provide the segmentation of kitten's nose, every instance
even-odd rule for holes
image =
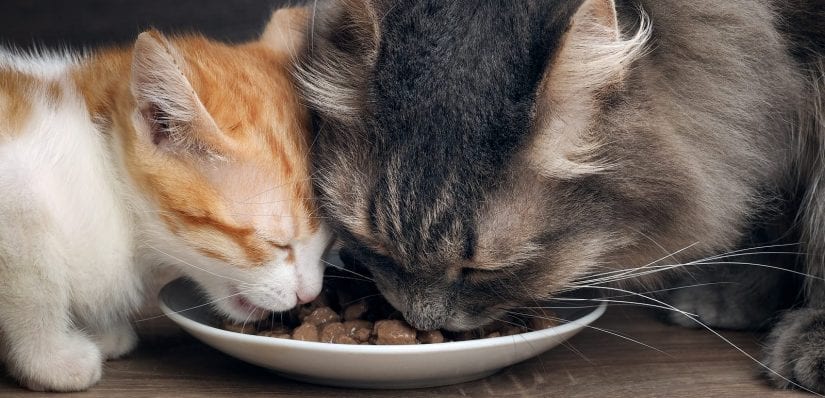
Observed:
[[[309,303],[313,301],[317,298],[318,294],[307,294],[306,292],[298,291],[296,295],[298,304],[301,305]]]

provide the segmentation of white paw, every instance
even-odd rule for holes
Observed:
[[[97,383],[100,379],[102,374],[102,358],[101,353],[96,344],[85,336],[79,333],[66,335],[58,341],[44,342],[38,341],[36,349],[25,352],[12,352],[9,359],[9,365],[12,372],[25,387],[36,391],[53,391],[64,392],[85,390]]]
[[[138,336],[130,324],[123,324],[98,336],[96,340],[99,348],[102,354],[105,359],[117,359],[132,351],[136,347],[138,340]]]

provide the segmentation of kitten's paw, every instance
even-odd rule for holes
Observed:
[[[130,324],[125,323],[115,327],[108,331],[99,335],[96,340],[99,348],[102,354],[105,359],[117,359],[131,352],[136,346],[138,342],[138,336]]]
[[[771,315],[767,312],[751,309],[751,305],[742,300],[733,293],[717,285],[707,285],[675,290],[669,295],[668,303],[682,311],[696,315],[697,320],[713,328],[732,329],[752,329],[761,327]],[[666,321],[681,326],[691,328],[700,328],[699,323],[689,317],[675,311],[666,313]]]
[[[766,375],[775,386],[782,388],[793,388],[795,383],[813,391],[821,393],[825,392],[825,310],[817,309],[801,309],[787,313],[772,331],[768,340],[767,355],[765,363],[773,372],[766,371]]]
[[[56,391],[60,392],[81,391],[85,390],[97,383],[100,379],[102,374],[102,356],[96,344],[87,337],[79,333],[74,333],[52,342],[34,342],[38,346],[33,349],[21,352],[12,352],[8,361],[11,372],[23,385],[32,390],[39,391]]]

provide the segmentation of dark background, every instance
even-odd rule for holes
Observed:
[[[129,43],[142,31],[150,27],[156,28],[166,33],[199,32],[212,38],[230,42],[244,41],[255,37],[262,29],[273,10],[289,4],[304,4],[303,0],[0,0],[0,45],[27,48],[35,46],[49,48],[67,47],[72,48],[90,48],[98,46]]]

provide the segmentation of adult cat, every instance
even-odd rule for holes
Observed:
[[[313,154],[322,209],[343,242],[347,254],[367,266],[384,294],[416,328],[469,329],[501,316],[510,308],[544,299],[583,282],[589,273],[695,259],[730,250],[747,238],[752,224],[787,192],[803,191],[803,208],[792,208],[787,218],[802,214],[804,246],[818,255],[808,256],[807,273],[823,275],[821,205],[815,181],[821,177],[822,99],[822,50],[825,43],[825,15],[821,1],[728,1],[624,0],[544,1],[342,0],[318,10],[311,50],[306,52],[300,75],[303,92],[315,111],[317,142]],[[825,314],[811,318],[793,313],[779,327],[769,366],[779,371],[778,385],[791,380],[824,392]],[[780,362],[811,352],[799,370]]]
[[[308,171],[308,113],[299,101],[290,77],[290,63],[302,40],[303,9],[278,10],[260,40],[231,47],[196,36],[168,38],[155,30],[140,34],[133,47],[107,50],[84,55],[30,55],[0,52],[0,313],[0,324],[6,367],[23,385],[36,390],[72,391],[86,389],[101,378],[101,360],[123,355],[136,345],[136,336],[128,320],[144,299],[147,281],[163,266],[172,266],[199,283],[221,313],[241,323],[312,300],[320,292],[323,270],[320,258],[328,243],[328,234],[314,215]]]

